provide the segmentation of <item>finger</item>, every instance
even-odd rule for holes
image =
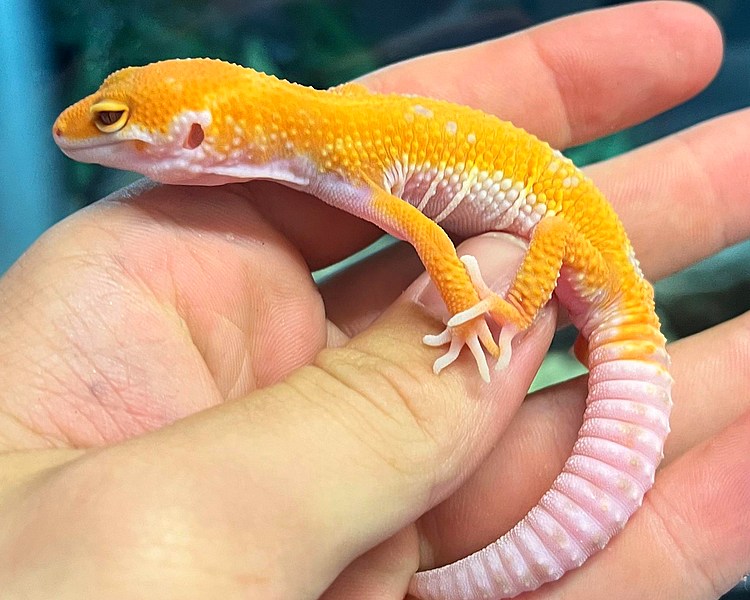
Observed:
[[[429,55],[398,64],[363,78],[363,82],[377,91],[410,92],[466,104],[496,115],[528,130],[558,148],[579,144],[642,121],[692,96],[708,84],[718,69],[722,55],[721,33],[710,15],[693,4],[677,2],[643,2],[569,16],[507,37],[458,50]]]
[[[421,520],[420,529],[437,564],[445,564],[467,555],[494,541],[518,522],[550,486],[570,454],[581,423],[586,394],[585,379],[580,378],[536,393],[522,405],[501,439],[482,465],[456,494]],[[681,457],[692,448],[716,435],[750,409],[750,399],[746,393],[750,386],[750,339],[747,334],[750,329],[750,312],[739,318],[670,345],[675,383],[673,391],[674,405],[671,420],[671,432],[667,440],[662,467]]]
[[[608,551],[599,553],[583,568],[570,573],[557,583],[541,589],[528,598],[557,598],[569,594],[582,600],[610,597],[621,599],[652,597],[693,599],[716,598],[731,588],[750,568],[750,479],[747,475],[750,465],[750,411],[725,430],[689,452],[662,472],[642,507],[609,546]]]
[[[342,348],[323,351],[312,366],[301,368],[281,383],[257,391],[247,397],[207,410],[119,446],[109,447],[40,481],[0,534],[0,556],[9,547],[24,549],[13,556],[15,569],[58,553],[79,564],[90,564],[89,549],[107,546],[110,550],[97,560],[99,574],[122,573],[118,550],[128,555],[127,566],[159,574],[160,590],[195,584],[195,574],[216,574],[224,584],[241,581],[257,597],[307,598],[320,595],[349,562],[397,532],[453,490],[486,453],[522,399],[554,331],[554,310],[542,313],[515,349],[509,368],[489,386],[481,383],[473,360],[465,354],[439,377],[432,373],[431,364],[442,351],[422,345],[422,335],[435,331],[440,322],[428,315],[445,309],[424,275],[376,324]],[[485,238],[475,249],[488,282],[507,283],[516,270],[521,252],[516,245]],[[26,539],[23,524],[33,518],[25,511],[32,511],[34,521],[55,532],[55,538]],[[65,596],[64,590],[45,590],[34,597]],[[81,498],[86,498],[86,510],[81,511]]]
[[[278,388],[271,388],[259,409],[254,404],[252,421],[260,427],[256,410],[269,411],[268,421],[281,424],[261,435],[248,431],[241,436],[263,446],[263,437],[283,438],[292,455],[280,452],[262,456],[262,464],[243,467],[263,479],[275,480],[274,473],[297,472],[293,490],[282,481],[287,506],[294,506],[294,513],[310,525],[304,539],[298,537],[293,550],[299,556],[284,558],[283,564],[294,564],[313,553],[330,566],[343,547],[350,552],[344,564],[415,519],[417,515],[449,493],[470,470],[502,428],[530,384],[531,373],[541,359],[553,329],[553,312],[542,315],[528,335],[529,339],[518,346],[510,369],[489,388],[479,384],[473,359],[466,356],[439,377],[432,376],[429,366],[439,353],[421,344],[421,336],[434,330],[437,324],[410,303],[417,295],[429,313],[444,314],[445,308],[424,275],[377,324],[356,338],[345,348],[322,352],[315,366],[299,371]],[[503,285],[514,275],[521,253],[516,245],[483,238],[470,248],[478,255],[488,280]],[[305,401],[290,412],[289,402],[280,398],[291,389],[300,391]],[[263,514],[263,506],[253,508]]]
[[[739,317],[670,345],[670,353],[673,361],[674,391],[675,404],[671,416],[672,431],[666,442],[665,463],[672,461],[694,446],[711,438],[750,409],[750,397],[747,392],[750,387],[750,312]]]
[[[636,150],[590,167],[586,170],[611,200],[631,237],[639,259],[650,277],[659,278],[674,272],[750,236],[750,171],[746,167],[750,162],[750,109],[745,109],[707,122]]]

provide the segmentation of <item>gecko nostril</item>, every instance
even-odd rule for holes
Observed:
[[[61,137],[63,133],[62,130],[63,129],[59,126],[55,126],[53,130],[53,135],[56,137]]]

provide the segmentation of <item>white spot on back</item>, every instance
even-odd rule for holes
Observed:
[[[413,111],[418,114],[427,118],[432,118],[434,115],[433,111],[419,104],[413,105]]]
[[[457,123],[454,121],[448,121],[445,126],[446,131],[451,135],[455,135],[457,131]]]

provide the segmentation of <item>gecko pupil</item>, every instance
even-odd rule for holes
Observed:
[[[121,117],[125,111],[103,111],[98,113],[98,118],[100,122],[104,125],[111,125],[117,122]]]

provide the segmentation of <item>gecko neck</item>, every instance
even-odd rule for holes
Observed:
[[[270,179],[301,188],[318,172],[329,170],[333,165],[326,159],[335,144],[334,131],[344,128],[339,108],[332,103],[328,92],[292,83],[264,74],[250,71],[249,76],[217,94],[209,108],[211,122],[206,128],[204,141],[196,156],[196,170],[203,168],[201,175],[194,183],[210,185],[232,181],[255,179]]]

